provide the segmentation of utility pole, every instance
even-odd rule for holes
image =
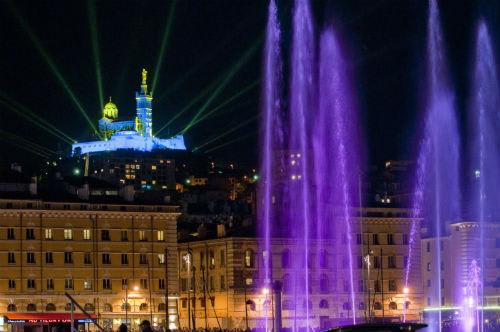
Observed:
[[[168,270],[168,248],[165,248],[165,283],[166,281],[165,290],[165,306],[166,304],[165,311],[165,331],[169,330],[169,283]]]
[[[380,266],[381,274],[381,287],[382,305],[382,317],[384,321],[385,319],[385,312],[384,293],[384,287],[383,268],[383,252],[381,247],[380,249],[380,258],[381,262]]]
[[[196,290],[196,277],[194,263],[192,268],[193,278],[192,276],[193,284],[193,300],[194,298],[193,305],[192,318],[193,326],[193,330],[196,331]]]
[[[201,265],[202,276],[204,299],[204,305],[205,325],[205,331],[208,332],[208,322],[207,307],[207,303],[206,284],[205,273],[205,269],[204,265]]]

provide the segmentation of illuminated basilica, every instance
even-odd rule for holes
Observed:
[[[76,155],[107,151],[126,150],[147,151],[167,149],[174,150],[186,150],[183,136],[179,135],[166,139],[161,139],[153,136],[152,105],[152,95],[148,93],[147,78],[147,72],[144,68],[142,71],[142,80],[140,92],[136,92],[136,115],[135,119],[129,120],[123,120],[118,117],[118,108],[110,99],[103,109],[103,117],[98,121],[99,129],[99,135],[102,140],[77,143],[72,145],[72,154]]]

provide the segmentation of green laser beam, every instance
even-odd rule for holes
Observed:
[[[211,104],[215,98],[219,95],[234,76],[239,70],[251,57],[257,49],[261,39],[260,37],[259,40],[251,46],[235,64],[230,69],[227,73],[222,82],[212,94],[198,111],[185,129],[190,127],[207,109]]]
[[[255,132],[252,132],[245,135],[239,137],[233,140],[229,141],[225,143],[212,148],[204,151],[204,153],[209,153],[234,143],[241,141],[254,135],[255,135]]]
[[[46,63],[65,91],[68,95],[75,106],[88,123],[95,134],[96,133],[100,138],[100,135],[95,126],[87,114],[82,105],[64,78],[49,54],[42,45],[40,41],[29,25],[19,13],[12,3],[13,2],[9,2],[11,10],[19,21],[23,29],[28,35],[35,47],[38,52]]]
[[[245,126],[254,121],[257,117],[257,115],[252,117],[229,129],[204,143],[194,148],[193,151],[194,152],[210,144],[227,135],[232,133],[240,128]]]
[[[104,100],[102,79],[101,72],[99,46],[98,40],[97,23],[97,18],[95,4],[95,0],[87,0],[87,9],[91,36],[92,50],[94,59],[95,71],[97,82],[100,109],[103,110],[103,104]]]
[[[22,137],[1,129],[0,130],[0,134],[2,134],[7,137],[18,141],[22,144],[24,144],[42,153],[48,154],[48,155],[52,154],[56,154],[56,152],[50,149],[36,143],[30,141]]]
[[[159,74],[163,61],[165,51],[170,34],[171,29],[174,21],[174,15],[176,7],[176,0],[172,0],[170,5],[168,18],[165,27],[163,34],[162,40],[158,57],[156,64],[155,71],[153,76],[152,87],[151,93],[153,94],[155,90],[157,83],[159,79]]]
[[[259,84],[260,80],[256,80],[240,91],[227,99],[217,106],[206,113],[197,120],[194,122],[187,125],[182,131],[182,133],[186,133],[186,132],[197,124],[201,122],[212,115],[217,112],[225,106],[243,95],[252,89]]]
[[[49,156],[50,155],[46,154],[40,152],[33,149],[28,146],[21,144],[17,142],[13,141],[7,137],[0,135],[0,139],[3,140],[9,144],[13,145],[24,150],[32,153],[44,158],[48,158]]]
[[[215,80],[211,83],[204,89],[195,97],[184,107],[178,112],[165,124],[157,131],[156,130],[155,136],[156,136],[167,127],[183,114],[193,107],[194,105],[206,95],[215,87],[217,83],[223,80],[219,78]]]
[[[53,135],[59,139],[69,144],[76,143],[76,140],[75,140],[60,130],[56,127],[34,113],[16,101],[9,97],[4,94],[0,90],[0,97],[5,100],[0,99],[0,104],[4,105],[7,108],[40,128]]]

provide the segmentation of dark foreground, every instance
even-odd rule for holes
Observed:
[[[334,328],[327,331],[328,332],[405,332],[416,331],[423,328],[427,327],[427,324],[407,323],[369,323],[365,324],[362,324],[346,326]]]

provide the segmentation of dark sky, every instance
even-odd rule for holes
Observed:
[[[355,78],[371,161],[393,158],[409,158],[414,145],[416,123],[422,110],[422,92],[425,85],[425,51],[427,16],[427,2],[423,0],[323,0],[313,2],[317,31],[328,22],[333,22],[341,32],[356,72]],[[91,133],[88,124],[37,49],[22,25],[22,20],[30,27],[91,120],[96,124],[101,114],[91,37],[87,1],[9,1],[1,0],[0,8],[0,93],[14,99],[64,132],[80,141],[89,138]],[[250,48],[258,48],[212,101],[206,111],[213,109],[261,77],[262,40],[266,21],[267,1],[253,0],[177,0],[153,102],[154,128],[158,129],[213,83],[224,77]],[[134,117],[134,91],[138,89],[141,67],[149,69],[151,81],[157,63],[161,42],[172,6],[171,1],[102,1],[95,2],[99,56],[104,97],[112,96],[122,116]],[[260,85],[255,84],[251,90],[223,106],[220,111],[190,129],[186,135],[190,148],[196,147],[237,126],[242,126],[203,147],[200,152],[242,138],[210,153],[218,157],[256,163]],[[457,91],[458,114],[463,114],[467,98],[474,29],[480,14],[485,15],[491,30],[500,30],[498,16],[500,9],[497,1],[439,0],[453,83]],[[19,149],[13,134],[54,150],[60,145],[65,150],[68,146],[0,104],[1,130],[1,162],[33,163],[40,157]],[[176,120],[159,136],[176,133],[185,127],[216,88],[212,89]],[[283,27],[285,55],[289,48],[290,30],[289,22],[293,5],[292,1],[279,0],[279,6]]]

